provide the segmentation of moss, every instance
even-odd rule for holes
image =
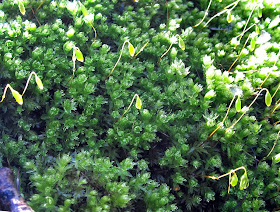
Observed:
[[[232,21],[228,24],[227,15],[214,18],[207,26],[203,27],[210,18],[233,2],[228,0],[213,1],[205,20],[197,27],[193,27],[203,18],[209,1],[186,2],[179,0],[167,1],[168,5],[163,1],[124,1],[90,0],[81,2],[91,16],[91,22],[97,33],[97,39],[78,2],[62,1],[22,1],[27,13],[22,14],[12,0],[5,0],[0,5],[0,49],[1,71],[0,84],[3,90],[8,83],[17,91],[22,91],[30,72],[35,71],[44,84],[43,92],[36,88],[36,81],[31,79],[29,88],[23,97],[23,106],[18,105],[9,90],[0,106],[1,118],[0,158],[1,165],[20,170],[21,190],[35,211],[194,211],[199,210],[218,211],[248,211],[255,210],[268,211],[278,207],[279,164],[272,163],[272,157],[279,153],[280,149],[278,145],[270,152],[277,138],[278,125],[272,125],[280,119],[277,109],[273,114],[274,105],[280,96],[277,91],[279,78],[279,26],[276,22],[279,12],[279,4],[266,0],[257,6],[248,22],[247,28],[256,25],[244,33],[239,45],[233,45],[238,41],[256,1],[239,1],[235,8],[231,10]],[[228,182],[225,178],[216,182],[204,176],[218,176],[240,166],[246,167],[250,185],[245,191],[233,186],[227,195]],[[262,87],[267,88],[273,98],[272,106],[266,107],[265,94],[261,93],[243,117],[244,107],[239,113],[234,106],[228,109],[237,88],[242,90],[240,97],[242,107],[250,105],[259,91],[258,87],[267,78]],[[123,48],[121,59],[112,74],[108,77],[120,55],[123,43],[129,40],[137,53],[148,42],[137,57],[132,57],[128,47]],[[75,45],[80,48],[85,62],[75,62],[75,75],[72,80],[73,69],[72,52]],[[120,116],[125,112],[135,94],[139,95],[143,104],[140,110],[132,106],[119,121]],[[185,50],[181,49],[173,38],[182,38],[185,44]],[[173,43],[170,53],[159,59]],[[229,111],[221,126],[211,135]],[[169,19],[167,32],[167,5]],[[231,68],[241,51],[241,56]],[[249,42],[242,49],[247,38]],[[241,115],[242,119],[235,124]]]

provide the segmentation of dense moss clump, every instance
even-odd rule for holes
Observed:
[[[278,143],[280,114],[277,110],[280,96],[279,92],[280,2],[275,0],[253,0],[233,2],[229,0],[197,1],[111,0],[57,1],[3,0],[0,4],[0,85],[3,92],[8,83],[11,87],[2,98],[0,109],[1,116],[0,123],[0,165],[12,168],[15,173],[19,170],[20,190],[34,211],[255,211],[271,211],[280,205],[280,176],[279,159],[280,147]],[[33,70],[37,78],[31,77],[25,93],[26,81]],[[44,87],[39,87],[41,79]]]

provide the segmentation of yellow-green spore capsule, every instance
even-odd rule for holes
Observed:
[[[83,62],[84,62],[84,58],[82,53],[78,47],[73,47],[75,48],[74,51],[75,49],[75,54],[78,61]]]
[[[272,99],[271,95],[270,95],[269,91],[267,91],[265,97],[265,102],[268,107],[271,105]]]
[[[13,96],[17,102],[18,104],[22,105],[23,103],[23,99],[21,94],[18,94],[20,93],[15,90],[10,86],[10,90],[11,90]]]
[[[231,181],[230,182],[231,186],[235,187],[237,185],[238,179],[238,178],[235,172],[234,171],[232,178],[231,176]]]
[[[136,103],[136,107],[137,109],[141,109],[142,105],[141,98],[140,100],[139,96],[137,96]]]
[[[128,45],[130,55],[132,56],[130,57],[133,57],[135,53],[135,50],[132,44],[130,42]]]
[[[235,103],[235,107],[237,112],[240,112],[241,110],[241,101],[239,95]]]
[[[179,46],[184,52],[185,48],[185,44],[182,38],[179,36]]]
[[[35,78],[35,82],[36,80],[37,85],[41,91],[42,89],[43,91],[43,86],[42,82],[38,76],[36,74]]]
[[[240,183],[240,190],[246,189],[249,185],[249,180],[247,176],[247,173],[245,173],[241,176]]]
[[[24,14],[26,13],[24,5],[22,1],[19,1],[18,3],[19,9],[22,15],[26,15]]]

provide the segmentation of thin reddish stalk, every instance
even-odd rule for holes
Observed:
[[[29,7],[30,7],[33,14],[39,25],[41,26],[41,25],[38,19],[37,18],[35,13],[33,9],[29,3]]]

